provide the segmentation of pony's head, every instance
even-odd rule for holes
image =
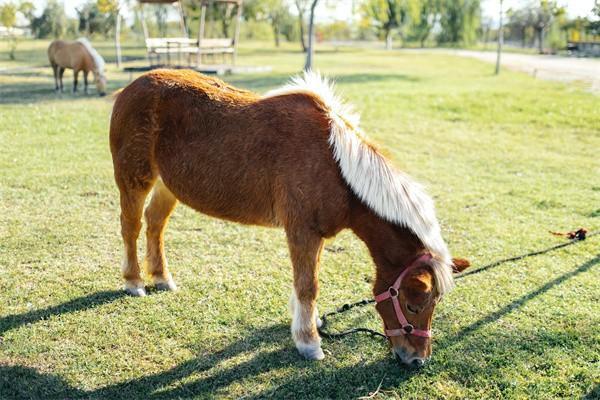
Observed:
[[[107,81],[106,77],[103,73],[95,72],[95,82],[96,86],[99,96],[105,96],[106,94],[106,89]]]
[[[419,255],[401,267],[388,266],[389,271],[378,273],[378,278],[375,284],[377,310],[383,320],[386,334],[389,338],[393,353],[397,360],[405,364],[415,367],[423,366],[431,356],[431,325],[435,306],[441,298],[444,290],[442,280],[447,280],[445,268],[451,268],[454,273],[459,272],[469,267],[469,261],[461,259],[454,259],[451,267],[447,266],[440,260],[428,253]],[[388,287],[380,293],[376,291]]]
[[[80,38],[76,40],[83,45],[91,58],[94,66],[93,71],[96,86],[99,96],[106,96],[106,86],[107,82],[105,74],[105,62],[101,55],[99,54],[97,50],[92,47],[92,45],[87,38]]]

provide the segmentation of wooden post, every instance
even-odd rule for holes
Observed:
[[[120,12],[119,8],[117,8],[116,15],[115,37],[116,61],[116,64],[118,68],[120,68],[122,62],[121,55],[120,32],[121,34],[121,19]]]
[[[238,46],[241,20],[242,16],[242,7],[243,1],[240,0],[237,5],[238,9],[237,8],[236,24],[233,42],[234,50],[232,56],[232,65],[236,65],[236,61]]]
[[[140,19],[142,26],[143,33],[144,35],[144,39],[147,40],[149,35],[147,25],[145,19],[144,9],[144,5],[142,4],[140,4]]]
[[[205,24],[206,11],[207,7],[207,3],[203,1],[202,3],[200,23],[199,28],[197,46],[198,44],[198,50],[196,60],[196,67],[199,67],[202,61],[202,57],[201,48],[202,40],[204,36]]]
[[[319,0],[313,0],[310,11],[309,30],[308,34],[309,38],[306,61],[304,68],[305,71],[311,70],[312,68],[314,53],[314,40],[315,42],[314,33],[314,19],[315,9]]]
[[[148,30],[145,19],[144,11],[144,7],[143,3],[140,3],[139,14],[140,15],[140,19],[144,36],[144,45],[146,46],[147,52],[147,58],[150,65],[152,65],[152,62],[149,49],[148,46],[148,41],[149,35]]]
[[[503,43],[503,0],[500,0],[499,26],[498,34],[497,57],[496,64],[495,73],[497,76],[500,72],[501,55]]]
[[[190,37],[189,36],[185,19],[184,11],[183,6],[181,0],[179,0],[178,3],[180,19],[180,24],[183,36],[186,38]]]

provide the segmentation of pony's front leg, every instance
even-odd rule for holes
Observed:
[[[84,92],[87,96],[88,92],[88,71],[83,71],[84,85]]]
[[[76,93],[77,91],[78,78],[79,70],[74,70],[73,73],[74,80],[73,81],[73,93]]]
[[[318,274],[319,260],[324,241],[320,235],[302,230],[298,231],[287,230],[288,243],[293,266],[294,288],[291,299],[292,323],[291,330],[293,339],[297,348],[301,355],[310,360],[320,360],[324,358],[324,354],[321,348],[321,341],[317,329],[317,317],[316,300],[318,293]]]

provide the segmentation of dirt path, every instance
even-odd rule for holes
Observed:
[[[600,94],[600,59],[581,58],[543,55],[531,55],[511,53],[502,53],[502,66],[506,68],[522,71],[531,74],[540,79],[555,80],[564,82],[579,81],[584,82],[590,86],[591,91]],[[484,61],[494,63],[496,62],[496,53],[491,52],[464,50],[438,50],[457,55],[475,58]]]

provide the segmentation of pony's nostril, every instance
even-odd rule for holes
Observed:
[[[413,367],[418,368],[422,367],[425,364],[425,360],[421,359],[414,359],[411,364]]]

